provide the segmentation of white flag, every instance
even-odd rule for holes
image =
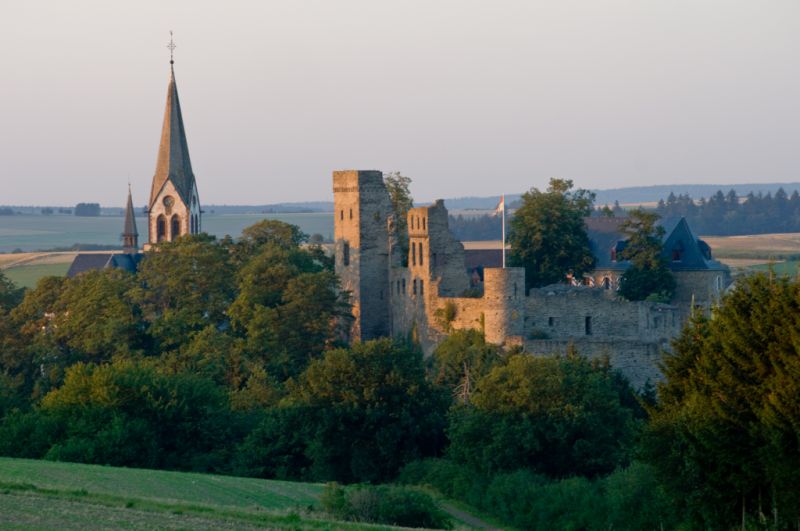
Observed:
[[[505,208],[504,199],[504,195],[502,195],[500,200],[493,214],[495,216],[502,215],[500,214],[504,213]]]

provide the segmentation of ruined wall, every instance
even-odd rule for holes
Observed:
[[[356,340],[365,340],[390,335],[389,292],[389,240],[387,224],[392,208],[388,193],[384,185],[382,173],[378,171],[337,171],[333,173],[334,203],[334,213],[335,269],[341,280],[343,290],[350,291],[354,320],[350,336]]]
[[[621,299],[612,291],[580,286],[553,286],[531,290],[526,302],[526,313],[525,334],[528,339],[547,338],[577,339],[589,337],[599,339],[625,339],[641,341],[660,342],[673,337],[680,331],[682,320],[678,307],[670,305],[647,302],[632,302]]]
[[[614,339],[584,338],[572,340],[526,340],[525,345],[525,351],[539,355],[565,355],[569,347],[573,346],[581,356],[591,359],[608,356],[611,366],[621,371],[635,389],[640,389],[648,382],[655,384],[663,378],[658,366],[664,352],[659,344],[632,340]]]

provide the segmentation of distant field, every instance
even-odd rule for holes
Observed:
[[[123,218],[111,216],[93,217],[81,217],[66,215],[55,215],[49,216],[28,214],[26,215],[0,216],[0,253],[6,253],[19,249],[23,251],[33,251],[69,247],[76,243],[87,244],[119,246],[122,229]],[[202,218],[202,230],[221,238],[226,235],[239,236],[243,228],[264,219],[276,219],[297,225],[308,234],[319,233],[325,238],[331,238],[333,233],[333,213],[242,214],[218,215],[208,212]],[[142,243],[147,240],[147,227],[146,218],[140,216],[136,221]]]
[[[57,263],[55,264],[24,265],[8,269],[4,271],[5,276],[15,283],[18,287],[34,288],[40,279],[47,276],[64,276],[68,271],[70,263]]]
[[[0,458],[0,528],[99,529],[104,528],[153,529],[386,529],[390,528],[331,521],[319,510],[318,499],[324,487],[319,484],[284,482],[199,474],[133,469],[18,459]]]

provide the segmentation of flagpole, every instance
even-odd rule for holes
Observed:
[[[505,206],[504,195],[503,194],[501,199],[502,205],[502,240],[501,244],[502,248],[502,267],[506,269],[506,251],[505,220],[505,213],[506,211]]]

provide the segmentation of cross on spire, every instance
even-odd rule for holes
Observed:
[[[170,41],[167,47],[170,51],[170,64],[174,64],[174,50],[177,46],[174,44],[173,37],[173,33],[171,29],[170,31]]]

